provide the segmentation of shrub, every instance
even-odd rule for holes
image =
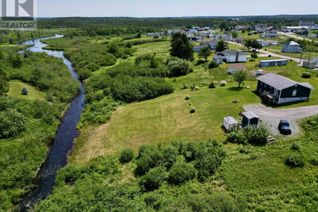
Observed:
[[[311,78],[312,74],[309,72],[303,72],[302,74],[302,78]]]
[[[216,68],[220,65],[219,64],[213,61],[211,63],[210,61],[208,68],[211,69]]]
[[[295,143],[294,142],[291,146],[291,149],[297,151],[300,149],[299,145]]]
[[[135,174],[138,176],[141,176],[145,174],[151,169],[162,164],[163,162],[163,156],[159,149],[153,146],[142,146],[139,151],[139,154],[136,163],[137,166],[135,170]]]
[[[0,139],[5,139],[15,137],[19,135],[26,130],[26,118],[20,113],[15,110],[11,109],[10,110],[2,111],[0,113]]]
[[[258,54],[257,56],[256,52],[254,52],[251,54],[251,58],[256,59],[258,58]]]
[[[267,143],[267,139],[269,135],[269,133],[267,129],[263,126],[257,127],[251,126],[244,129],[244,134],[246,138],[248,143],[255,145],[264,145]]]
[[[191,72],[193,71],[190,65],[190,63],[184,60],[175,58],[173,58],[169,60],[167,64],[167,76],[172,77],[176,77],[184,75],[186,75]]]
[[[217,84],[217,83],[218,82],[214,81],[210,83],[209,86],[210,89],[216,88]]]
[[[244,132],[240,131],[235,131],[237,132],[232,132],[227,135],[227,139],[226,141],[230,143],[241,144],[247,144],[247,139],[244,134]]]
[[[191,98],[188,94],[185,98],[185,100],[190,100]]]
[[[196,110],[193,106],[190,110],[190,112],[191,114],[196,112]]]
[[[175,163],[169,172],[169,176],[168,180],[170,184],[179,185],[184,183],[188,181],[196,178],[197,172],[193,165],[183,162],[178,162],[176,163]]]
[[[134,156],[134,153],[132,149],[126,148],[128,149],[123,150],[120,155],[119,161],[123,164],[128,163],[133,160]]]
[[[313,159],[309,161],[311,165],[312,164],[314,166],[318,166],[318,160],[317,159]]]
[[[303,168],[305,164],[304,163],[304,162],[303,158],[302,158],[298,156],[290,156],[286,159],[285,164],[285,165],[290,167],[293,168]]]
[[[23,88],[21,92],[22,95],[28,95],[28,90],[25,88]]]
[[[7,79],[7,76],[5,72],[3,71],[1,67],[0,68],[0,95],[5,94],[7,91],[8,93],[9,87]]]
[[[164,182],[166,180],[167,176],[166,170],[162,167],[158,167],[151,169],[149,172],[142,177],[139,183],[140,187],[145,191],[153,191],[160,188],[160,187]]]

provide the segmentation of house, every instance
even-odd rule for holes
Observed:
[[[282,49],[282,52],[285,53],[301,53],[302,51],[302,49],[298,43],[294,41],[290,41],[290,42],[284,45]]]
[[[258,81],[257,90],[261,97],[264,101],[273,104],[281,104],[309,100],[311,92],[313,88],[309,83],[299,83],[287,78],[273,73],[268,74],[264,75],[257,78]]]
[[[243,128],[251,126],[258,127],[259,125],[260,118],[254,113],[252,112],[245,112],[241,113],[242,117],[242,121],[241,125]]]
[[[272,40],[266,40],[258,39],[257,41],[264,47],[273,46],[277,46],[278,45],[278,41]]]
[[[278,36],[278,31],[276,30],[268,30],[264,32],[261,34],[262,39],[263,38],[277,38]]]
[[[221,53],[224,57],[224,60],[228,63],[243,63],[247,62],[247,55],[248,57],[247,53],[241,51],[231,50],[226,50]]]
[[[213,61],[218,64],[219,64],[219,65],[223,63],[224,57],[220,55],[216,55],[213,57]]]
[[[267,30],[267,26],[263,24],[256,24],[254,30],[255,28],[255,31],[259,32],[263,32]]]
[[[228,117],[224,117],[223,124],[224,129],[228,132],[231,132],[238,129],[239,125],[238,121],[234,118],[230,116],[226,116]]]
[[[308,27],[308,29],[314,30],[318,30],[318,24],[317,24],[314,22],[306,22],[300,21],[299,26],[302,27]]]
[[[198,46],[194,46],[193,49],[194,52],[200,52],[201,50],[202,49],[208,47],[208,45],[200,45]]]
[[[259,66],[262,67],[278,66],[286,66],[288,64],[288,60],[286,59],[278,59],[276,60],[261,60]]]
[[[308,30],[308,27],[304,26],[288,26],[286,27],[282,27],[282,31],[285,32],[294,32],[298,30],[305,30],[303,29]]]
[[[311,59],[303,62],[302,66],[309,69],[314,69],[318,67],[318,58],[313,58],[315,59]]]
[[[300,35],[306,35],[306,37],[309,33],[308,29],[297,29],[299,30],[295,30],[294,33]]]
[[[244,71],[246,67],[245,68],[245,64],[239,63],[235,64],[230,64],[228,68],[228,74],[233,74],[239,71]]]
[[[217,46],[218,42],[218,40],[207,39],[203,39],[202,43],[200,44],[203,45],[210,46],[208,47],[212,50],[215,50]]]

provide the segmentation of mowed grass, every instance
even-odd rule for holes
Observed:
[[[215,89],[209,89],[205,87],[197,91],[190,91],[190,89],[177,91],[170,95],[160,97],[156,99],[127,105],[119,108],[114,114],[110,122],[104,125],[97,127],[90,127],[86,128],[77,142],[77,147],[72,157],[73,162],[84,162],[100,155],[107,155],[117,153],[123,149],[128,147],[137,150],[141,146],[147,144],[167,143],[175,141],[193,141],[193,142],[212,139],[223,141],[225,136],[221,126],[224,117],[230,115],[239,118],[239,114],[242,110],[242,106],[246,104],[259,102],[259,98],[251,92],[253,88],[238,90],[235,88],[236,84],[231,83],[226,87],[219,87]],[[197,110],[194,114],[190,114],[191,106]],[[185,101],[185,96],[191,96],[191,100]],[[239,100],[239,104],[231,103],[235,99]]]
[[[28,84],[22,82],[20,81],[14,80],[9,82],[9,90],[7,94],[9,96],[21,98],[29,100],[45,100],[46,93],[40,91],[36,88]],[[22,89],[25,88],[28,90],[28,95],[22,95]]]

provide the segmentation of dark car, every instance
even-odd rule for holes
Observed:
[[[279,124],[278,128],[281,134],[286,135],[291,135],[292,133],[292,131],[291,131],[289,122],[286,120],[281,120]]]

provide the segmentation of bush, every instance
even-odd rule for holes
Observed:
[[[285,165],[290,167],[291,168],[303,168],[305,164],[303,158],[302,158],[298,156],[290,156],[286,159],[285,164]]]
[[[191,97],[187,95],[185,98],[185,100],[190,100],[191,98]]]
[[[256,59],[258,58],[258,54],[257,56],[256,52],[254,52],[251,54],[251,58]]]
[[[217,83],[218,82],[214,81],[210,83],[209,86],[210,89],[216,88],[217,84]]]
[[[147,173],[147,174],[142,177],[139,183],[140,187],[145,191],[153,191],[160,188],[160,187],[164,182],[166,180],[167,176],[166,170],[162,167],[157,167],[152,169]]]
[[[193,106],[190,110],[191,115],[192,114],[196,112],[196,110]]]
[[[208,68],[211,69],[216,68],[220,65],[219,64],[213,61],[211,63],[210,61]]]
[[[167,76],[172,77],[176,77],[184,75],[186,75],[191,72],[193,71],[190,65],[190,63],[184,60],[175,58],[172,58],[168,61],[167,66]]]
[[[269,135],[269,134],[268,130],[264,127],[263,126],[256,128],[258,127],[256,127],[251,126],[244,129],[244,133],[248,143],[255,145],[264,145],[267,143],[267,139]]]
[[[178,162],[174,164],[169,172],[169,176],[168,180],[170,184],[179,185],[184,183],[188,181],[196,178],[197,172],[197,171],[192,164],[190,164],[183,162]]]
[[[2,111],[0,113],[0,139],[5,139],[15,137],[19,135],[26,130],[26,118],[20,113],[15,110],[11,109],[10,110]]]
[[[123,150],[120,155],[119,161],[123,164],[128,163],[133,160],[134,156],[134,153],[132,149],[128,149],[128,148],[124,150]]]
[[[312,74],[309,72],[303,72],[302,74],[302,78],[311,78]]]
[[[23,88],[21,92],[22,95],[28,95],[28,90],[25,88]]]
[[[318,160],[317,159],[313,159],[309,161],[311,165],[312,164],[314,166],[318,166]]]
[[[227,135],[227,139],[226,141],[230,143],[241,144],[247,144],[247,138],[245,136],[243,131],[235,131],[237,132],[232,132]]]
[[[291,147],[292,150],[298,151],[300,148],[298,144],[294,143],[293,143]]]

